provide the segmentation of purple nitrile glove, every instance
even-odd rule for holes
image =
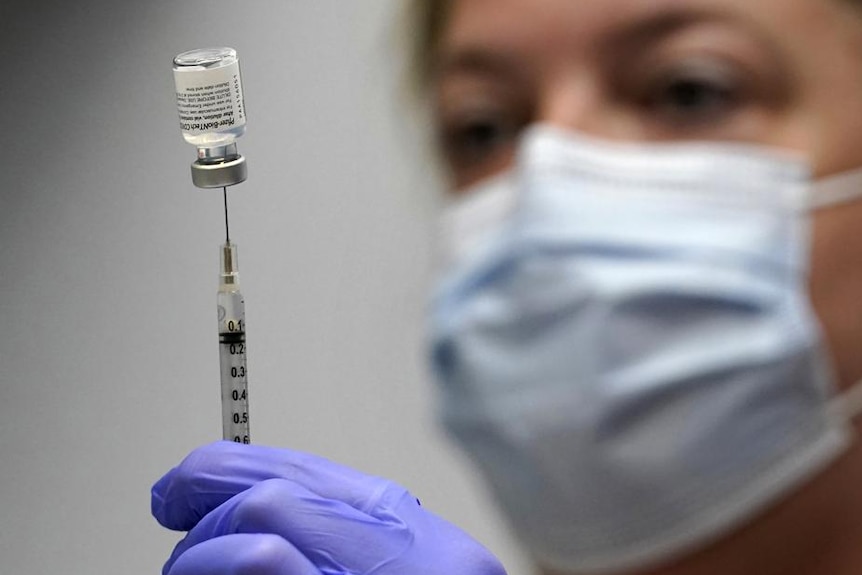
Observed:
[[[288,450],[220,441],[198,449],[156,483],[152,490],[152,514],[165,527],[189,532],[177,546],[162,571],[166,575],[505,575],[505,570],[492,554],[461,530],[424,509],[404,488],[384,479],[367,475],[318,457]]]

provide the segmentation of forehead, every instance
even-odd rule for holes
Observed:
[[[609,34],[624,37],[625,30],[675,24],[711,18],[758,28],[761,32],[789,42],[798,41],[795,35],[825,32],[826,6],[839,0],[452,0],[448,24],[441,38],[441,45],[444,50],[475,46],[494,48],[530,46],[558,48],[589,48]]]

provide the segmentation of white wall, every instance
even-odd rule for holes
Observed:
[[[464,459],[442,438],[433,421],[431,387],[424,368],[422,321],[431,265],[429,250],[435,193],[431,166],[422,163],[407,118],[409,105],[399,99],[393,27],[399,0],[209,1],[153,2],[4,0],[0,7],[0,125],[5,136],[0,155],[0,509],[0,573],[156,574],[179,536],[161,529],[149,515],[149,485],[188,451],[221,435],[214,308],[218,247],[223,233],[221,194],[194,189],[187,170],[195,152],[179,135],[173,99],[170,57],[185,49],[220,44],[236,46],[242,58],[249,128],[239,147],[249,161],[250,180],[231,191],[232,235],[239,245],[249,328],[252,429],[254,441],[312,451],[405,484],[430,507],[474,534],[502,558],[513,575],[528,570]]]

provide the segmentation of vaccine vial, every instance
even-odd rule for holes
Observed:
[[[246,113],[239,62],[236,50],[227,47],[190,50],[177,55],[173,61],[173,69],[180,126],[184,139],[197,147],[197,159],[192,166],[192,180],[198,187],[212,188],[233,185],[246,179],[246,169],[244,160],[237,150],[235,140],[244,134],[246,129]]]
[[[224,47],[192,50],[178,55],[174,58],[173,67],[179,116],[182,133],[186,141],[198,147],[215,147],[229,145],[245,133],[246,118],[238,56],[234,49]]]

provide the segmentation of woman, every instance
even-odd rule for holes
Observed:
[[[862,318],[862,171],[862,7],[839,0],[427,0],[416,3],[419,22],[417,70],[435,111],[441,149],[456,199],[444,220],[446,261],[430,324],[445,424],[478,463],[513,527],[544,573],[606,573],[672,575],[753,574],[858,574],[862,569],[862,497],[862,452],[852,420],[860,409]],[[153,488],[153,513],[166,527],[191,531],[166,565],[166,573],[354,573],[501,574],[500,563],[465,534],[427,512],[402,488],[306,455],[265,448],[218,444],[197,450]]]

